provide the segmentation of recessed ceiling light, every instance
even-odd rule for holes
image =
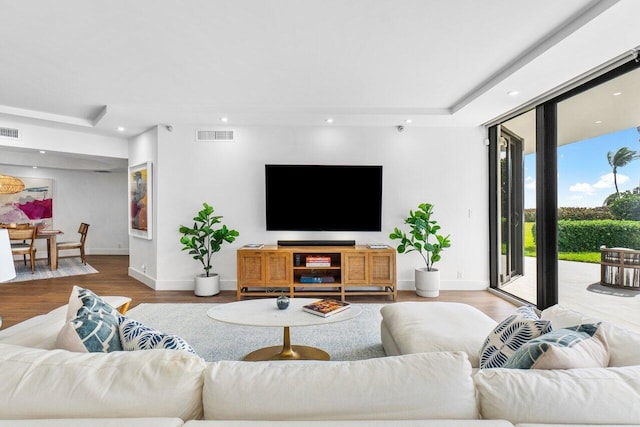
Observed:
[[[407,119],[403,121],[405,122],[403,123],[409,124],[413,122],[413,120],[411,119]]]
[[[516,90],[513,90],[506,93],[510,96],[515,96],[519,94],[520,92]]]
[[[613,93],[613,96],[618,96],[622,94],[622,92],[617,92]]]
[[[331,122],[332,124],[334,120],[332,119],[334,118],[327,118],[325,121],[330,124]]]
[[[226,117],[221,117],[220,120],[222,122],[227,123],[229,119]]]
[[[39,151],[41,154],[45,154],[47,152],[45,150],[41,150]]]
[[[602,120],[599,120],[595,121],[595,124],[601,124],[602,122]]]
[[[35,166],[32,166],[33,169],[37,169],[39,167]]]
[[[119,132],[123,132],[125,129],[124,127],[120,126],[118,126],[117,129]]]

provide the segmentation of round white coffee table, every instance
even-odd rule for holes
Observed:
[[[275,298],[248,300],[222,304],[208,310],[207,315],[216,320],[227,323],[239,325],[265,327],[284,327],[283,345],[263,348],[250,353],[243,359],[250,361],[275,360],[330,360],[330,354],[316,347],[297,345],[291,346],[289,327],[314,326],[328,324],[352,319],[361,313],[361,308],[352,304],[348,309],[325,318],[302,310],[302,306],[318,300],[320,298],[291,298],[289,307],[284,310],[278,309]]]

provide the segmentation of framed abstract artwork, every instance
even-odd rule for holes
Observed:
[[[31,223],[39,226],[43,228],[52,228],[53,214],[53,180],[44,178],[17,177],[24,182],[25,187],[21,192],[13,194],[4,194],[0,195],[0,223],[5,224],[14,224]]]
[[[152,163],[150,161],[133,166],[129,166],[129,235],[150,240],[152,239],[152,197],[153,191],[152,184]]]

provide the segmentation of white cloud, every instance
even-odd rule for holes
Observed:
[[[525,179],[525,189],[528,190],[535,190],[536,186],[536,182],[531,176],[527,176]]]
[[[609,173],[601,176],[599,181],[594,184],[592,187],[605,189],[606,188],[614,188],[614,177],[613,173]],[[622,184],[628,181],[629,177],[621,174],[617,174],[617,179],[618,185]]]
[[[592,195],[599,189],[610,189],[614,188],[614,178],[613,173],[608,173],[610,174],[602,175],[597,182],[593,184],[585,183],[577,183],[569,187],[569,191],[579,193],[583,193],[588,195]],[[617,174],[617,180],[619,185],[629,181],[629,177],[621,174]]]
[[[571,186],[570,185],[569,191],[574,192],[589,194],[590,195],[594,193],[594,190],[592,185],[588,183],[577,183]]]

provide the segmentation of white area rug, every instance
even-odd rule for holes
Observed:
[[[141,304],[128,312],[127,317],[134,319],[168,334],[175,334],[186,340],[202,358],[208,361],[227,360],[242,360],[245,355],[260,348],[271,346],[282,345],[284,328],[240,326],[222,323],[209,318],[205,312],[217,304],[206,303],[160,304]],[[359,360],[385,356],[380,337],[380,326],[381,320],[380,309],[384,304],[359,304],[363,312],[354,319],[320,326],[294,327],[290,329],[291,342],[295,349],[296,344],[318,347],[328,352],[333,360]]]
[[[46,259],[36,260],[35,273],[32,274],[28,259],[26,267],[21,259],[15,262],[16,274],[16,278],[6,283],[34,280],[54,278],[97,273],[98,271],[88,264],[84,265],[79,258],[67,258],[63,259],[59,259],[57,270],[51,271]]]

